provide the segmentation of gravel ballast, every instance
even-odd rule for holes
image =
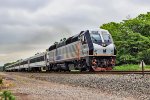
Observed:
[[[15,74],[23,76],[30,78],[47,81],[49,82],[62,84],[66,85],[65,84],[75,87],[84,87],[94,89],[100,92],[106,93],[112,95],[112,94],[117,96],[119,97],[126,98],[133,97],[134,99],[143,100],[150,100],[150,75],[145,75],[144,77],[141,75],[136,74],[122,75],[114,75],[96,74],[63,74],[45,73],[15,73]],[[106,100],[105,98],[104,100]],[[115,100],[114,98],[113,100]]]
[[[90,88],[86,87],[77,86],[73,86],[66,84],[62,84],[54,82],[50,82],[38,80],[34,78],[31,78],[30,74],[26,74],[10,73],[0,73],[4,78],[4,79],[8,81],[9,80],[12,84],[13,82],[13,87],[10,87],[6,89],[13,91],[11,92],[16,96],[16,100],[136,100],[131,97],[125,98],[119,97],[115,95],[110,94],[99,91],[97,91],[97,89]],[[34,77],[34,75],[31,76]]]
[[[141,75],[136,74],[120,75],[110,75],[98,74],[100,75],[94,74],[40,74],[34,73],[36,74],[32,74],[31,77],[42,80],[46,80],[46,81],[59,83],[64,84],[69,84],[75,86],[87,87],[99,89],[101,91],[107,92],[108,93],[115,94],[119,96],[126,97],[132,96],[137,99],[144,100],[150,100],[150,77],[149,75],[145,75],[144,77]]]

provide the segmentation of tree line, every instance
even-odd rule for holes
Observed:
[[[108,24],[103,24],[100,28],[108,30],[112,35],[113,39],[117,49],[117,55],[116,57],[118,66],[119,65],[128,63],[129,64],[136,64],[140,63],[141,59],[142,61],[143,59],[146,64],[150,64],[150,12],[146,13],[148,14],[141,14],[135,18],[130,18],[119,23],[114,22],[106,23]]]

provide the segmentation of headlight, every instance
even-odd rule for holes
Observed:
[[[104,43],[102,43],[102,46],[104,47],[108,46]]]

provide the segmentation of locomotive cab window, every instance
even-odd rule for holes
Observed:
[[[102,42],[102,40],[100,35],[98,31],[92,31],[91,34],[91,38],[93,43],[97,44],[101,44]]]
[[[111,37],[107,32],[103,31],[102,32],[102,36],[104,40],[105,43],[112,43],[112,41]]]

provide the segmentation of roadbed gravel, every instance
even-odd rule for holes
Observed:
[[[94,74],[64,74],[44,73],[10,73],[6,72],[8,73],[0,73],[3,74],[6,78],[7,79],[13,79],[11,80],[15,83],[15,87],[10,88],[17,97],[17,100],[150,100],[150,76],[145,74],[144,78],[140,75],[136,75],[132,74],[128,75],[114,75]]]

